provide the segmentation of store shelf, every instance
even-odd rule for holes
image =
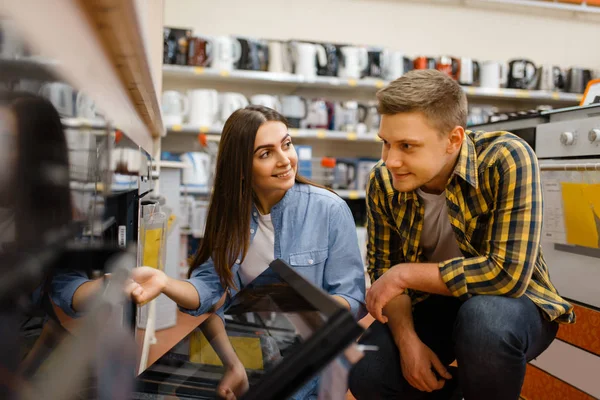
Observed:
[[[581,101],[582,95],[571,93],[536,90],[527,90],[502,88],[498,89],[478,87],[463,87],[463,89],[467,94],[468,97],[475,99],[504,99],[530,101],[537,101],[547,103],[564,103],[577,104]]]
[[[163,65],[163,78],[180,78],[213,81],[244,83],[257,83],[296,87],[309,87],[330,89],[334,88],[345,89],[352,89],[361,88],[371,90],[385,86],[385,81],[378,79],[347,79],[335,77],[331,77],[317,76],[310,79],[303,76],[287,73],[276,73],[260,71],[236,70],[218,70],[210,68],[182,66],[176,65]]]
[[[319,129],[301,129],[289,128],[290,135],[294,138],[308,138],[330,140],[357,141],[364,142],[379,142],[381,141],[375,133],[369,133],[360,135],[354,132],[334,131]],[[208,140],[215,141],[220,141],[221,128],[219,126],[207,127],[202,127],[190,125],[175,125],[167,127],[168,132],[186,134],[196,134],[203,133],[207,134]]]
[[[115,126],[122,130],[137,144],[141,146],[149,153],[153,153],[154,139],[160,137],[163,132],[160,110],[140,29],[135,0],[60,0],[52,1],[20,0],[3,3],[3,13],[14,20],[25,40],[39,50],[42,58],[59,61],[55,66],[55,72],[78,89],[89,95]]]
[[[336,193],[341,197],[345,199],[355,200],[358,199],[365,199],[366,197],[366,191],[364,190],[335,190]]]
[[[211,193],[210,192],[209,188],[205,187],[204,188],[198,187],[194,187],[186,186],[182,185],[181,187],[180,185],[180,191],[182,194],[195,195],[208,195]]]
[[[358,135],[356,132],[335,131],[316,129],[289,129],[290,135],[295,138],[308,138],[328,140],[353,141],[366,142],[381,142],[381,139],[374,133],[370,133]]]
[[[74,191],[83,192],[95,192],[102,193],[103,187],[102,183],[85,183],[81,182],[71,181],[70,184],[70,189]],[[111,193],[117,193],[137,189],[137,182],[128,185],[123,183],[113,183],[111,186]]]
[[[99,130],[105,130],[107,126],[106,122],[100,119],[91,120],[83,118],[75,117],[71,117],[69,118],[61,118],[62,125],[66,128],[84,129]]]
[[[175,161],[159,160],[157,164],[160,168],[167,168],[182,169],[187,168],[190,166],[189,165],[182,162]]]
[[[336,193],[341,197],[345,199],[355,200],[358,199],[364,199],[366,196],[366,192],[363,190],[335,190]],[[209,189],[205,188],[201,188],[187,187],[182,185],[180,188],[181,194],[196,195],[209,195],[210,193]]]
[[[163,78],[179,78],[194,79],[203,81],[266,84],[297,87],[352,90],[361,89],[375,91],[390,83],[384,80],[371,78],[359,79],[349,79],[334,77],[324,77],[318,76],[313,79],[307,79],[302,76],[286,73],[275,73],[260,71],[248,71],[244,70],[222,71],[209,68],[181,66],[175,65],[163,65]],[[468,97],[475,99],[498,99],[536,102],[578,104],[582,96],[578,94],[546,91],[511,89],[499,89],[475,87],[462,87]]]
[[[487,131],[499,131],[497,130],[513,131],[523,129],[534,128],[540,124],[547,122],[549,118],[540,116],[534,116],[536,117],[524,118],[515,120],[503,121],[499,121],[491,123],[468,126],[467,129],[474,131],[480,130]]]

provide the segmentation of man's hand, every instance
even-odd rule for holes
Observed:
[[[218,386],[217,391],[218,397],[229,400],[234,400],[241,397],[249,388],[249,384],[247,374],[244,366],[240,363],[236,363],[235,365],[227,366],[223,377]]]
[[[142,305],[152,300],[160,295],[167,284],[168,278],[164,272],[154,268],[148,267],[139,267],[133,269],[131,273],[131,279],[139,285],[131,290],[131,297],[135,303]]]
[[[399,344],[402,371],[405,378],[409,384],[419,390],[426,392],[430,392],[441,389],[445,383],[444,379],[438,380],[433,369],[442,377],[446,379],[451,379],[452,377],[448,372],[435,353],[419,339],[415,337],[409,341],[406,341]]]
[[[366,301],[367,308],[370,314],[377,320],[382,323],[387,323],[388,319],[383,314],[383,309],[391,299],[403,293],[406,288],[403,285],[401,281],[400,276],[402,265],[400,264],[391,268],[382,276],[374,282],[367,292]]]

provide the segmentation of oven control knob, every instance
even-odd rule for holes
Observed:
[[[600,129],[592,129],[588,134],[588,138],[592,144],[599,144],[600,142]]]
[[[560,143],[566,146],[571,145],[573,144],[575,140],[575,136],[574,133],[570,132],[562,132],[560,136]]]

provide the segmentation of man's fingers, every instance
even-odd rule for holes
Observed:
[[[432,365],[440,376],[446,379],[452,379],[452,376],[441,362],[437,356],[433,356],[431,360]]]
[[[380,304],[379,297],[376,293],[372,293],[372,287],[367,294],[367,309],[372,316],[377,320],[382,323],[387,323],[387,318],[383,314],[383,308]]]
[[[443,388],[444,381],[438,381],[438,380],[434,373],[431,369],[429,369],[423,373],[423,379],[424,383],[429,390],[430,391],[439,390],[442,386]],[[441,382],[441,387],[440,385]]]
[[[409,380],[407,377],[407,381],[411,384],[410,385],[417,389],[421,391],[427,391],[426,387],[418,380],[414,379],[411,377]]]

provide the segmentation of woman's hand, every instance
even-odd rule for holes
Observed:
[[[249,388],[248,378],[244,366],[241,362],[228,366],[227,366],[223,377],[217,388],[217,393],[220,398],[231,400],[239,398],[246,393]]]
[[[131,292],[132,300],[136,303],[142,305],[152,300],[160,295],[166,286],[169,278],[163,271],[154,268],[142,266],[142,267],[134,268],[131,274],[131,278],[137,285],[137,287],[133,288]]]

